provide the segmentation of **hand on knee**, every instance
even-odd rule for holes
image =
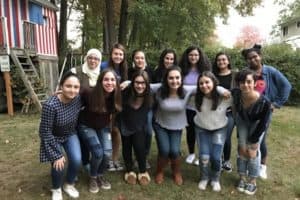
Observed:
[[[260,146],[256,143],[254,144],[249,144],[247,147],[247,153],[249,158],[251,159],[256,158],[257,154],[258,146]]]
[[[239,156],[244,158],[248,157],[248,155],[247,148],[245,147],[240,147],[239,146],[238,151]]]
[[[203,157],[202,156],[201,161],[202,166],[207,166],[209,163],[209,157]]]

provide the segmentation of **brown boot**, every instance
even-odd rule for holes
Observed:
[[[156,172],[155,181],[157,184],[162,184],[164,180],[164,169],[165,167],[168,163],[168,159],[162,158],[163,157],[158,157],[157,162],[157,168]]]
[[[180,167],[181,160],[180,162],[180,157],[176,159],[172,159],[171,161],[171,165],[173,176],[174,183],[177,185],[182,185],[183,183],[182,174],[181,176]]]

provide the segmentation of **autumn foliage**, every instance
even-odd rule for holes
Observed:
[[[258,43],[260,44],[264,42],[264,39],[261,34],[258,28],[254,26],[250,25],[245,25],[241,30],[240,34],[236,39],[235,45],[233,45],[237,48],[247,48],[253,46],[253,44]]]

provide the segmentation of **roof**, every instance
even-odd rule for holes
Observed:
[[[59,10],[58,7],[49,1],[47,0],[28,0],[32,2],[43,6],[54,10],[57,11]]]
[[[279,25],[281,26],[284,26],[295,22],[300,21],[300,16],[296,16],[298,17],[291,17],[287,19],[283,22]]]

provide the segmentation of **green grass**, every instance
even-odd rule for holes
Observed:
[[[97,194],[90,194],[87,189],[88,178],[86,174],[80,172],[77,186],[80,192],[80,199],[84,199],[91,200],[96,199],[129,200],[168,199],[172,200],[209,199],[290,199],[295,200],[300,198],[300,131],[300,107],[287,107],[275,111],[268,138],[269,152],[268,169],[269,179],[265,181],[258,180],[258,190],[255,196],[251,197],[244,194],[240,194],[235,188],[238,177],[235,170],[232,173],[223,173],[221,178],[222,190],[220,193],[214,193],[209,189],[204,192],[198,190],[197,186],[199,179],[199,168],[182,163],[182,170],[184,181],[184,185],[180,187],[174,185],[171,179],[171,171],[167,168],[166,175],[166,181],[161,185],[157,185],[152,181],[149,186],[143,187],[137,185],[133,186],[125,184],[122,178],[123,174],[120,172],[111,172],[107,173],[107,177],[112,184],[112,189],[108,191],[101,191]],[[51,185],[50,174],[50,164],[39,164],[39,139],[38,135],[39,115],[24,115],[18,114],[13,118],[1,113],[0,121],[0,200],[31,199],[50,199],[50,189]],[[153,141],[150,163],[155,166],[157,153],[155,141]],[[232,160],[235,169],[236,145],[235,132],[233,138]],[[183,135],[182,150],[183,157],[187,154],[185,139],[185,134]],[[154,167],[150,171],[152,178],[154,174]],[[64,200],[69,198],[64,195]]]

